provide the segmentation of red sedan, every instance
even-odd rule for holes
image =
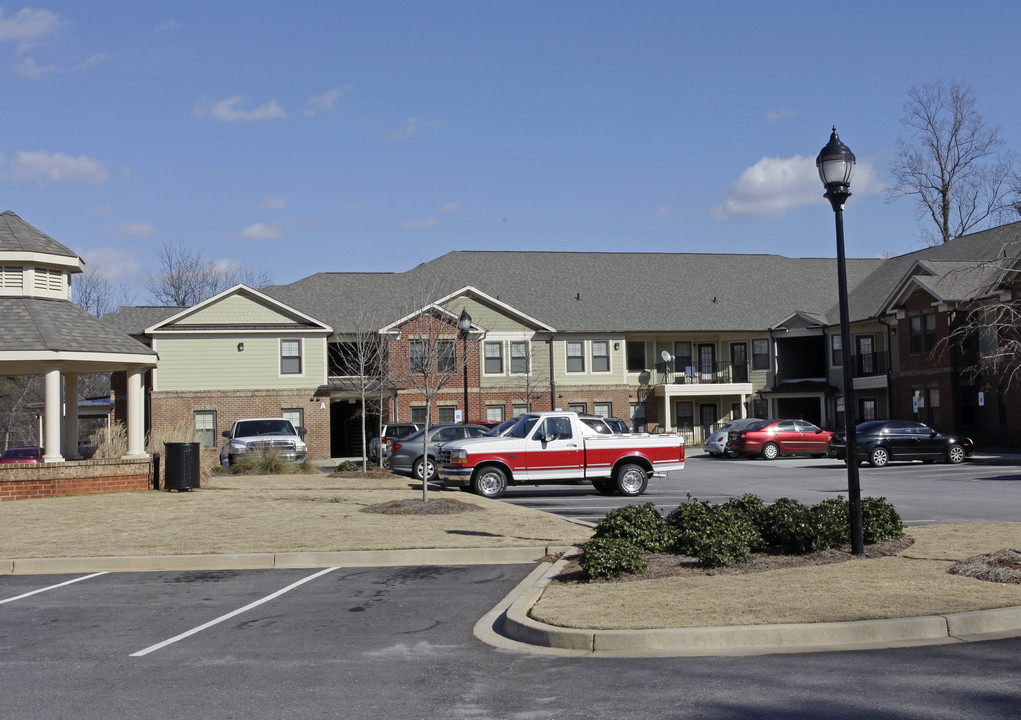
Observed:
[[[17,448],[11,448],[5,451],[0,456],[0,463],[7,464],[37,463],[41,461],[42,450],[38,447],[21,447]]]
[[[740,454],[749,457],[760,456],[768,461],[782,455],[809,455],[822,457],[826,455],[831,432],[823,430],[812,423],[798,419],[778,419],[761,421],[742,430],[730,433],[728,447]]]

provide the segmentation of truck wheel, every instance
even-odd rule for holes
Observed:
[[[507,487],[507,478],[505,473],[498,467],[493,466],[487,467],[476,473],[471,482],[472,491],[481,496],[492,499],[496,499],[503,495]]]
[[[612,480],[593,480],[593,485],[598,492],[604,494],[614,494],[617,490],[617,484]]]
[[[629,496],[634,496],[641,495],[646,490],[648,479],[646,472],[640,465],[634,464],[626,464],[621,467],[618,472],[616,478],[616,483],[617,489],[622,495]]]

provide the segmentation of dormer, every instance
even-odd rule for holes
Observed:
[[[82,272],[84,268],[82,260],[66,247],[27,223],[11,211],[0,212],[0,296],[50,298],[64,300],[71,300],[71,275]]]

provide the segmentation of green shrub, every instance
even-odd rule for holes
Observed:
[[[588,578],[604,577],[609,578],[641,572],[648,566],[642,549],[636,542],[622,538],[598,538],[590,541],[582,546],[582,555],[579,562],[582,569]]]
[[[898,512],[890,502],[884,497],[867,497],[862,499],[863,539],[865,544],[871,544],[901,537],[903,533],[903,524]]]
[[[613,510],[606,514],[595,528],[594,538],[611,538],[631,540],[647,553],[659,553],[672,546],[674,541],[674,533],[651,501],[642,505],[627,505]]]
[[[360,470],[360,466],[355,461],[349,460],[345,460],[336,465],[335,471],[340,472],[345,472],[356,471]]]
[[[839,547],[850,542],[849,503],[840,496],[822,501],[810,508],[816,522],[815,541],[813,545],[816,551]]]
[[[779,498],[773,503],[766,507],[759,517],[759,528],[764,540],[767,545],[778,547],[785,552],[798,553],[803,545],[803,538],[806,533],[807,526],[811,524],[811,516],[808,507],[796,500],[789,498]]]
[[[754,494],[747,493],[739,498],[734,498],[730,500],[722,506],[732,512],[746,517],[753,522],[758,524],[759,518],[766,506],[763,500]]]
[[[761,535],[751,518],[749,509],[755,505],[750,499],[755,496],[746,496],[741,502],[719,506],[704,502],[692,502],[683,504],[669,514],[667,521],[676,534],[676,548],[680,553],[696,557],[703,566],[713,568],[746,560],[752,549],[762,545]]]
[[[694,548],[698,541],[716,531],[716,525],[714,521],[714,507],[711,503],[692,500],[691,502],[681,504],[667,516],[666,521],[673,530],[676,550],[685,555],[694,555]]]

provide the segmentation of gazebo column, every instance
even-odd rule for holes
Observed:
[[[134,459],[146,457],[144,449],[144,419],[142,386],[143,368],[132,368],[127,371],[127,439],[128,445],[125,459]]]
[[[64,458],[61,452],[61,417],[62,399],[61,376],[59,368],[51,366],[45,370],[45,413],[43,442],[44,442],[43,462],[63,462]]]
[[[78,419],[78,407],[77,396],[78,374],[64,374],[64,405],[63,428],[63,456],[67,459],[78,459],[78,434],[79,430]]]

